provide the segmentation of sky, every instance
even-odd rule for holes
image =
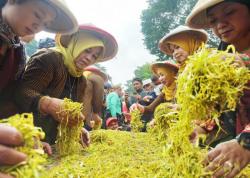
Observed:
[[[107,73],[111,76],[114,84],[125,84],[127,80],[133,79],[134,75],[134,71],[137,67],[142,65],[147,62],[151,62],[158,57],[151,55],[143,43],[143,35],[141,32],[140,18],[142,10],[146,9],[148,4],[147,4],[146,0],[79,0],[65,0],[70,9],[74,14],[78,20],[79,24],[84,23],[91,23],[111,33],[116,39],[118,43],[119,48],[117,56],[110,61],[99,63],[107,69]],[[53,37],[53,35],[43,32],[38,34],[36,38],[44,38],[45,36],[49,36]]]

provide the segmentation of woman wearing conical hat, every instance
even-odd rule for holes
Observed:
[[[213,32],[221,41],[220,49],[224,50],[228,44],[232,44],[240,54],[241,64],[244,65],[249,66],[250,46],[250,0],[199,0],[186,20],[187,25],[194,28],[212,29]],[[250,137],[250,90],[245,90],[237,109],[236,124],[232,124],[236,126],[237,138],[219,145],[214,149],[209,152],[208,157],[210,162],[206,161],[208,170],[214,172],[213,177],[233,177],[241,171],[246,166],[250,163],[250,147],[249,143]],[[247,86],[250,87],[250,81]]]
[[[0,118],[5,118],[17,113],[19,109],[15,104],[13,94],[15,87],[19,78],[20,78],[25,66],[26,61],[24,51],[23,45],[18,38],[35,34],[44,30],[53,33],[72,33],[76,31],[78,24],[75,17],[69,10],[63,0],[15,0],[1,0],[0,3],[0,69]]]
[[[16,99],[19,106],[23,112],[31,112],[35,113],[35,125],[42,127],[46,134],[45,141],[53,145],[55,142],[57,131],[57,125],[61,122],[67,122],[58,113],[60,107],[63,102],[63,98],[68,98],[76,102],[83,102],[83,97],[86,86],[86,80],[83,76],[84,68],[95,63],[106,61],[111,59],[116,55],[118,47],[116,40],[111,34],[97,27],[90,25],[80,25],[77,32],[70,35],[56,35],[56,47],[54,48],[42,50],[33,55],[30,60],[23,75],[22,81],[20,82],[20,86],[17,90],[18,94]],[[67,125],[70,126],[76,124],[77,119],[72,118],[70,115]],[[84,116],[82,115],[78,120],[82,122]]]
[[[167,62],[165,63],[157,63],[152,65],[152,72],[160,76],[158,72],[162,72],[161,68],[165,70],[161,75],[161,78],[165,80],[165,79],[169,80],[173,83],[168,86],[165,85],[162,92],[155,100],[155,101],[148,106],[145,107],[137,104],[132,107],[131,106],[131,110],[138,108],[142,113],[147,112],[153,112],[156,107],[161,103],[165,101],[169,101],[173,100],[175,95],[176,85],[175,81],[177,76],[177,73],[183,70],[189,55],[191,55],[195,52],[201,47],[203,43],[206,43],[207,39],[207,33],[203,30],[198,30],[190,28],[186,26],[181,25],[175,29],[165,35],[159,42],[159,47],[161,51],[168,55],[173,56],[174,60],[178,63],[179,68],[167,67],[168,66],[172,66],[173,64]],[[170,71],[171,68],[176,70]]]
[[[182,71],[185,66],[186,62],[187,62],[188,56],[193,55],[201,46],[207,42],[208,36],[206,32],[207,31],[194,29],[186,26],[181,25],[176,28],[168,33],[160,40],[159,45],[160,50],[167,55],[172,56],[174,60],[178,63],[180,67],[180,71]]]
[[[140,113],[153,113],[155,109],[160,103],[167,102],[173,102],[173,104],[175,100],[176,82],[175,83],[176,79],[178,73],[179,67],[176,65],[170,62],[166,61],[167,62],[157,62],[151,65],[151,68],[154,74],[158,76],[160,81],[163,85],[163,88],[161,92],[157,97],[151,104],[147,106],[143,106],[137,103],[132,105],[130,108],[131,111],[135,110],[133,109],[138,109],[142,112]]]

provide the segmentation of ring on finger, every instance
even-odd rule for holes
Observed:
[[[232,162],[228,161],[227,160],[224,164],[224,166],[228,168],[233,169],[234,166]]]

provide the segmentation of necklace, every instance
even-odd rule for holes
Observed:
[[[72,98],[72,94],[75,82],[76,78],[73,79],[73,83],[71,87],[71,79],[70,78],[72,77],[69,76],[69,96],[71,100]]]

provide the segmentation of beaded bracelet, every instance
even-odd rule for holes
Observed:
[[[245,61],[249,61],[250,59],[249,57],[242,57],[242,60]]]

